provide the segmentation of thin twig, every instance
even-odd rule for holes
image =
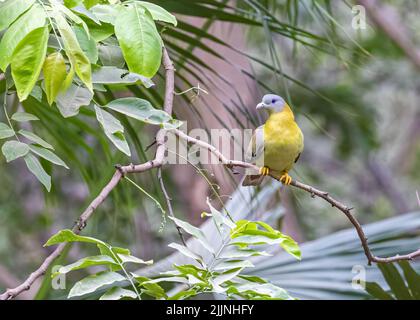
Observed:
[[[157,175],[160,185],[162,192],[165,198],[169,214],[171,217],[175,218],[174,212],[173,209],[171,202],[172,199],[169,196],[165,187],[162,175],[162,169],[158,167],[158,171]],[[181,228],[175,224],[175,226],[177,230],[181,240],[185,247],[186,246],[187,248],[187,245]]]
[[[322,191],[310,186],[295,180],[293,180],[290,185],[308,192],[313,196],[317,196],[323,199],[339,210],[345,214],[355,228],[359,237],[366,256],[368,260],[369,266],[372,262],[377,263],[387,263],[405,260],[412,260],[415,258],[420,256],[420,249],[411,253],[404,255],[397,255],[390,257],[378,257],[373,254],[370,249],[368,244],[368,240],[364,232],[362,227],[351,211],[353,208],[347,206],[330,196],[328,192]]]

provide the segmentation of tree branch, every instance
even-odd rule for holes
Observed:
[[[376,257],[371,251],[368,244],[368,240],[364,232],[362,227],[351,211],[353,208],[347,206],[330,196],[328,192],[322,191],[310,186],[295,180],[292,180],[291,185],[307,192],[313,197],[317,196],[317,197],[321,198],[345,214],[355,228],[368,261],[369,266],[372,262],[377,263],[387,263],[405,260],[412,260],[417,257],[420,257],[420,249],[411,253],[404,255],[398,255],[391,257]],[[221,163],[230,168],[235,167],[239,167],[252,169],[258,172],[259,168],[253,164],[240,161],[231,160],[227,158],[218,150],[213,146],[203,141],[191,137],[179,130],[172,130],[176,135],[190,143],[194,144],[207,150],[217,156]],[[271,177],[279,181],[279,177],[270,174]]]

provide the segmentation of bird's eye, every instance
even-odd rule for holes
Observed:
[[[275,99],[273,99],[272,101],[273,105],[277,100]]]

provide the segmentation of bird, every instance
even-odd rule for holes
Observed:
[[[289,172],[298,160],[304,148],[304,135],[295,120],[294,114],[291,108],[281,96],[274,94],[267,94],[263,96],[262,100],[256,107],[257,110],[266,110],[269,116],[264,125],[259,127],[255,130],[245,154],[245,162],[254,163],[261,168],[259,174],[246,175],[242,184],[244,186],[256,186],[261,184],[265,176],[270,175],[277,177],[284,185],[290,185],[292,179]]]

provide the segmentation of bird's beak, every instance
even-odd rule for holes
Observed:
[[[261,103],[259,103],[256,107],[257,110],[261,109],[265,107],[265,105],[262,101]]]

